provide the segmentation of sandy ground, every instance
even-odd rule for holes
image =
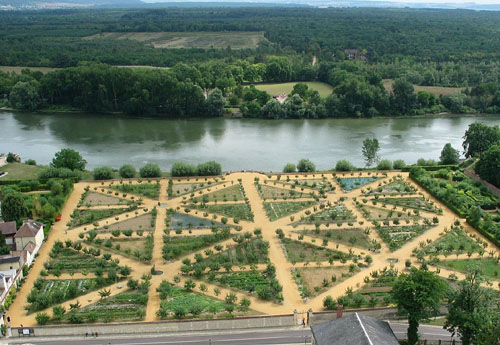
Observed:
[[[330,267],[328,262],[312,263],[307,264],[299,262],[294,265],[288,261],[275,230],[281,228],[287,237],[298,239],[297,231],[304,228],[312,229],[314,225],[293,227],[289,215],[271,222],[267,217],[263,206],[263,202],[255,186],[255,178],[259,178],[260,183],[266,179],[271,187],[277,178],[275,174],[270,178],[264,174],[247,172],[225,175],[225,180],[208,178],[214,184],[207,186],[204,178],[197,181],[193,179],[174,179],[175,184],[199,182],[205,183],[205,188],[195,192],[195,196],[199,197],[231,186],[241,181],[254,216],[254,222],[242,221],[235,225],[231,218],[227,224],[242,226],[241,233],[250,232],[257,228],[262,229],[262,237],[270,243],[269,259],[276,267],[276,275],[282,286],[284,301],[280,304],[259,300],[255,295],[203,282],[209,289],[203,293],[199,288],[201,281],[196,281],[197,285],[194,291],[222,300],[230,292],[235,293],[239,299],[246,297],[252,301],[251,309],[258,313],[265,314],[291,313],[295,309],[301,312],[311,309],[317,311],[322,310],[323,299],[328,295],[336,298],[344,294],[347,288],[359,289],[365,284],[364,279],[372,271],[382,269],[390,265],[388,259],[397,258],[395,268],[403,271],[406,258],[416,263],[416,258],[412,257],[412,251],[424,240],[434,241],[442,236],[445,228],[449,228],[458,217],[417,185],[418,193],[433,201],[437,207],[442,208],[443,213],[437,216],[439,220],[438,224],[392,252],[373,229],[368,236],[382,245],[380,252],[370,252],[366,250],[337,243],[333,237],[328,242],[327,248],[347,253],[352,253],[363,256],[370,255],[373,261],[368,269],[362,270],[311,299],[304,301],[292,276],[291,269],[303,267]],[[157,207],[158,213],[153,234],[155,243],[151,264],[146,264],[113,252],[112,257],[120,260],[120,265],[129,265],[132,269],[131,277],[138,279],[144,274],[150,273],[152,266],[163,273],[152,277],[145,321],[157,320],[156,313],[159,309],[160,299],[156,290],[162,280],[172,281],[176,275],[181,277],[181,286],[187,278],[182,276],[180,270],[184,258],[194,259],[196,253],[204,255],[206,248],[173,261],[165,261],[162,256],[162,252],[166,213],[169,208],[177,209],[177,212],[186,214],[184,204],[190,195],[183,195],[171,198],[167,195],[168,179],[161,179],[159,201],[130,194],[121,198],[129,200],[142,200],[142,204],[137,215],[134,211],[98,221],[99,227],[106,225],[111,226],[121,221],[135,219]],[[39,255],[8,313],[12,320],[11,326],[27,325],[36,325],[35,314],[27,315],[24,309],[26,298],[43,268],[43,262],[47,261],[50,250],[56,240],[79,240],[78,233],[90,230],[91,226],[82,226],[69,230],[64,226],[70,219],[70,215],[77,206],[85,187],[89,186],[92,192],[107,195],[110,182],[82,182],[75,185],[73,193],[69,198],[62,212],[62,220],[54,225],[46,242],[42,247]],[[380,179],[361,187],[344,193],[331,173],[323,175],[336,187],[335,193],[327,193],[326,198],[320,199],[320,203],[338,202],[341,197],[345,198],[344,203],[353,213],[358,220],[351,226],[344,224],[342,228],[371,228],[372,225],[355,206],[353,198],[374,198],[361,196],[362,190],[370,187],[374,188],[399,174],[412,185],[407,173],[389,172],[386,177],[377,172]],[[77,298],[83,307],[96,302],[99,298],[98,291]],[[292,214],[296,220],[321,210],[316,205]],[[472,228],[465,225],[465,230],[478,236],[487,242],[486,253],[493,251],[498,255],[500,251]],[[194,236],[211,233],[209,229],[193,230],[191,234],[185,229],[179,236]],[[291,174],[290,178],[302,180],[323,178],[321,174],[309,174],[308,176]],[[113,295],[120,293],[126,283],[122,282],[108,287]],[[304,236],[303,241],[320,247],[323,242],[310,236]],[[441,268],[440,275],[447,278],[452,272],[462,279],[463,274]],[[421,216],[431,218],[437,214],[420,211]],[[305,187],[303,192],[319,194],[316,190]],[[235,244],[231,239],[219,243],[225,246]],[[233,267],[234,271],[247,270],[251,267]],[[278,188],[291,189],[290,185],[276,184]],[[74,303],[76,299],[63,303],[64,307]],[[358,172],[353,176],[349,173],[344,177],[359,177]],[[66,273],[58,279],[70,278]],[[76,273],[72,279],[84,277]],[[218,295],[213,292],[216,288],[222,292]],[[446,259],[455,259],[457,255],[451,255]],[[342,267],[341,263],[335,262],[335,267]],[[302,198],[299,200],[315,200],[311,198]],[[44,311],[51,315],[51,308]],[[207,219],[212,219],[213,214],[209,214]],[[396,211],[404,210],[397,206]],[[176,236],[173,230],[169,234]],[[195,216],[202,217],[200,212]],[[367,172],[360,176],[368,176]],[[461,223],[465,224],[465,220],[461,219]],[[494,284],[494,288],[498,288],[498,284]],[[222,217],[218,214],[217,221]],[[282,180],[287,176],[282,174]],[[388,206],[388,210],[394,207]]]

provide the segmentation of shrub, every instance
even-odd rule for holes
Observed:
[[[103,180],[112,179],[114,174],[112,169],[110,167],[104,166],[103,167],[99,167],[94,169],[93,174],[95,180]]]
[[[393,163],[393,168],[396,169],[401,169],[405,167],[406,166],[406,162],[405,164],[404,160],[398,159],[400,160],[395,160]]]
[[[16,163],[20,162],[20,157],[17,155],[13,153],[9,152],[6,159],[7,163]]]
[[[326,296],[323,301],[323,305],[325,309],[330,310],[336,310],[337,308],[337,302],[330,296]]]
[[[37,164],[35,160],[31,159],[27,159],[26,161],[25,159],[25,164],[28,165],[36,166]]]
[[[351,163],[347,160],[339,160],[336,164],[335,170],[338,171],[351,171],[356,169],[356,167]]]
[[[286,173],[291,173],[296,171],[296,167],[295,164],[291,163],[287,163],[283,169],[283,172]]]
[[[132,178],[136,176],[136,168],[129,164],[125,164],[119,169],[119,173],[120,177],[125,178]]]
[[[383,160],[379,162],[377,166],[377,170],[392,170],[393,166],[391,161],[389,160]]]
[[[298,162],[297,169],[300,172],[314,172],[316,169],[315,164],[309,160],[307,159],[302,159]]]
[[[192,176],[196,175],[196,168],[192,165],[187,163],[181,162],[176,162],[172,164],[171,172],[171,176],[175,177],[186,176]]]
[[[49,315],[47,313],[43,312],[39,313],[37,313],[35,319],[36,317],[36,320],[39,325],[43,325],[47,324],[47,323],[50,319]]]
[[[153,163],[148,163],[142,167],[139,172],[140,176],[143,178],[161,177],[161,170],[159,166],[157,164]]]
[[[196,172],[198,176],[212,176],[221,175],[222,171],[222,168],[220,163],[213,161],[207,161],[209,162],[201,163],[196,167]]]

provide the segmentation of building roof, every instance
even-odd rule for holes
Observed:
[[[11,263],[15,263],[21,261],[21,257],[18,255],[15,256],[11,255],[2,255],[4,256],[0,256],[0,264]]]
[[[36,247],[35,243],[34,243],[31,241],[29,241],[25,246],[23,249],[23,252],[28,252],[32,254],[34,251]]]
[[[317,345],[400,345],[392,330],[387,322],[354,313],[348,316],[324,323],[311,326],[311,330]]]
[[[40,230],[42,229],[43,225],[43,224],[32,220],[28,220],[24,222],[23,223],[23,224],[18,231],[14,237],[16,238],[29,237],[35,237]]]
[[[5,236],[12,235],[16,234],[17,230],[16,223],[15,221],[10,221],[12,222],[8,222],[0,223],[0,233],[1,233]]]

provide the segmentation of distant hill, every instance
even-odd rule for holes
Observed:
[[[147,8],[170,7],[240,7],[295,6],[330,7],[366,7],[389,8],[431,8],[500,11],[500,4],[480,4],[472,2],[466,3],[456,3],[452,2],[446,3],[424,3],[365,0],[273,0],[253,0],[252,2],[228,0],[208,1],[161,1],[149,0],[145,1],[137,0],[0,0],[0,10],[45,9],[70,8]]]

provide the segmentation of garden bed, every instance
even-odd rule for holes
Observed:
[[[346,259],[348,255],[341,252],[332,250],[319,246],[321,244],[318,240],[318,247],[312,244],[294,240],[287,238],[283,238],[281,241],[288,259],[291,263],[304,262],[322,262],[331,260],[336,261]]]
[[[120,205],[126,205],[132,202],[131,201],[117,197],[112,196],[99,193],[95,192],[88,192],[82,202],[82,205],[87,207],[92,206],[97,206]]]
[[[134,208],[114,208],[110,209],[75,209],[71,215],[71,221],[67,224],[69,228],[72,228],[87,224],[91,224],[95,222],[100,220],[118,215],[132,210]]]
[[[426,231],[431,228],[431,226],[425,225],[412,225],[408,226],[382,227],[378,226],[374,228],[376,229],[382,239],[388,246],[391,251],[395,251],[405,244]]]
[[[275,200],[280,199],[287,200],[285,199],[306,198],[312,198],[311,194],[299,191],[275,187],[263,184],[256,184],[257,191],[259,192],[260,197],[264,200],[270,199]]]
[[[319,212],[310,215],[293,224],[293,225],[308,224],[323,224],[338,223],[355,222],[357,218],[356,217],[351,210],[350,210],[343,204],[337,204],[339,205],[334,205],[328,208],[325,208]]]
[[[288,215],[296,213],[302,210],[311,207],[317,203],[314,201],[300,201],[296,202],[263,202],[264,208],[268,217],[272,221],[284,217]]]
[[[128,219],[105,226],[101,228],[97,229],[97,231],[102,232],[111,232],[115,230],[125,231],[129,230],[136,231],[143,231],[147,232],[155,230],[155,220],[151,212],[144,214]],[[141,210],[136,212],[142,212]]]
[[[320,267],[298,268],[294,268],[295,272],[294,276],[296,281],[299,286],[301,292],[301,296],[304,298],[314,297],[333,287],[349,278],[354,274],[361,270],[355,264],[350,265],[337,267]]]
[[[182,237],[178,236],[173,237],[167,236],[163,237],[164,244],[163,247],[163,258],[166,260],[172,260],[213,245],[223,240],[230,238],[230,231],[227,229],[213,235],[193,236]]]
[[[376,177],[369,176],[371,177],[359,177],[337,178],[337,180],[342,189],[347,192],[351,191],[358,188],[362,187],[367,184],[371,183],[379,179]]]
[[[254,216],[249,205],[246,203],[242,203],[238,204],[221,204],[217,205],[211,204],[210,205],[204,204],[196,205],[198,204],[192,204],[191,207],[205,212],[224,216],[230,218],[240,220],[253,221]]]
[[[374,247],[374,243],[371,240],[367,234],[364,229],[354,228],[345,229],[339,228],[341,229],[318,230],[303,230],[299,232],[300,234],[312,236],[320,239],[342,244],[348,246],[358,247],[364,249],[371,249]]]
[[[119,191],[123,193],[128,193],[142,196],[154,199],[156,199],[159,197],[160,189],[160,183],[148,183],[130,184],[124,183],[122,184],[114,184],[109,186],[109,188]]]

